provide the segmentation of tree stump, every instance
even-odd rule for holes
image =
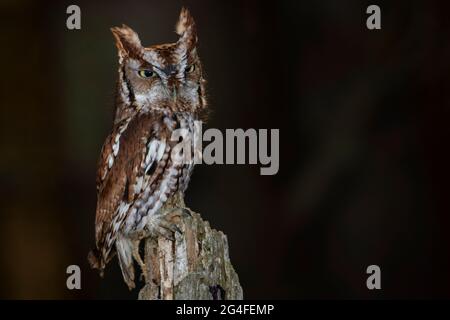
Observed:
[[[190,214],[181,218],[178,225],[182,233],[175,232],[175,242],[162,237],[145,239],[145,262],[147,269],[146,283],[139,293],[139,300],[238,300],[243,299],[243,291],[240,285],[238,277],[230,261],[227,236],[220,231],[212,229],[207,221],[203,221],[200,215],[188,209]]]

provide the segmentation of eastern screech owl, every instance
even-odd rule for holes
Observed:
[[[131,290],[134,286],[134,259],[145,269],[139,254],[139,241],[149,236],[163,236],[171,238],[177,227],[170,220],[170,211],[164,207],[175,198],[182,197],[187,187],[194,164],[181,161],[179,155],[174,154],[174,147],[178,142],[170,138],[175,129],[186,129],[193,137],[194,131],[194,121],[199,119],[206,109],[205,81],[202,75],[202,67],[197,51],[197,38],[194,20],[188,11],[182,8],[176,30],[180,38],[174,43],[143,47],[136,33],[125,25],[111,29],[118,49],[119,63],[115,118],[111,134],[107,138],[102,149],[97,172],[96,247],[90,253],[88,258],[92,267],[99,269],[102,275],[107,264],[116,252],[125,282]]]

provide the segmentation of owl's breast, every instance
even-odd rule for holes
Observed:
[[[144,158],[143,167],[145,175],[137,178],[136,193],[135,199],[128,208],[127,217],[123,228],[125,233],[133,233],[142,231],[150,218],[158,213],[167,201],[180,191],[182,196],[187,189],[194,166],[194,119],[188,115],[182,115],[175,118],[162,119],[162,121],[169,129],[169,134],[164,141],[155,137],[149,141]]]

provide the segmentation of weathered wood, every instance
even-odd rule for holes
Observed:
[[[149,238],[145,240],[145,262],[147,269],[146,283],[139,294],[139,299],[144,300],[162,299],[167,300],[205,300],[222,299],[226,300],[243,299],[243,291],[240,285],[238,277],[230,261],[228,243],[226,235],[219,231],[212,229],[208,222],[202,220],[200,215],[189,210],[191,215],[183,215],[177,224],[182,232],[175,232],[175,241],[168,240],[161,237],[157,239]]]

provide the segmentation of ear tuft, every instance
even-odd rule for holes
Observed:
[[[193,18],[190,13],[189,10],[184,7],[183,7],[180,12],[179,19],[176,25],[176,33],[180,36],[182,36],[188,29],[192,29],[195,27],[195,23]]]
[[[142,50],[142,46],[139,38],[136,32],[125,24],[123,24],[122,27],[114,27],[110,29],[116,41],[116,46],[119,52],[119,56],[122,58],[125,56],[135,56],[140,54]]]
[[[192,50],[196,47],[197,43],[197,39],[196,28],[194,20],[190,13],[187,9],[183,7],[180,13],[179,19],[176,26],[176,32],[180,37],[176,44],[181,51]]]

